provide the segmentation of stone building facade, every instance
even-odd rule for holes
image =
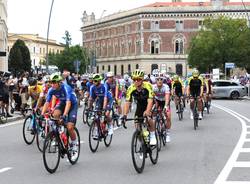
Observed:
[[[0,71],[8,71],[8,63],[7,42],[8,29],[7,26],[7,0],[0,0]]]
[[[38,68],[43,64],[41,63],[45,63],[46,59],[46,49],[47,39],[45,38],[40,37],[38,34],[21,34],[9,33],[8,36],[8,53],[12,47],[17,40],[19,39],[24,41],[26,45],[29,49],[31,59],[32,67],[33,69]],[[49,39],[48,44],[48,53],[61,53],[64,49],[65,46],[62,44],[57,43],[56,40]]]
[[[106,16],[97,20],[93,12],[90,16],[85,11],[82,18],[83,24],[81,28],[83,41],[83,46],[88,49],[93,58],[91,65],[96,66],[96,72],[102,72],[112,71],[117,75],[122,75],[135,69],[140,68],[144,70],[148,73],[151,73],[153,69],[159,69],[166,72],[179,74],[185,76],[189,69],[187,62],[189,44],[192,38],[201,28],[203,24],[203,20],[207,17],[211,17],[226,16],[234,18],[248,18],[248,12],[244,7],[241,2],[227,2],[216,0],[215,1],[197,2],[173,2],[155,3],[127,11],[121,12]],[[250,9],[250,3],[245,1],[245,7]]]

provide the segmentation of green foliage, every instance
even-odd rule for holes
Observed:
[[[49,54],[49,61],[50,65],[54,65],[58,66],[59,70],[67,69],[72,72],[76,72],[76,70],[74,66],[74,61],[79,60],[80,62],[80,64],[79,69],[80,67],[79,73],[85,73],[89,60],[89,58],[85,49],[82,49],[81,46],[77,45],[75,46],[69,47],[69,48],[64,50],[62,53],[56,54]]]
[[[31,63],[30,54],[28,47],[25,45],[24,41],[20,40],[17,40],[14,44],[10,51],[9,57],[9,61],[8,64],[9,70],[15,72],[15,73],[25,71],[30,71],[31,67]]]
[[[189,48],[189,52],[188,61],[190,66],[198,68],[202,72],[206,72],[211,71],[212,68],[217,68],[224,69],[224,65],[226,62],[230,63],[230,62],[234,63],[239,67],[246,67],[247,62],[250,66],[249,56],[250,50],[250,32],[248,28],[245,20],[241,19],[233,19],[225,17],[220,17],[217,19],[205,19],[204,24],[205,29],[202,29],[192,40]]]

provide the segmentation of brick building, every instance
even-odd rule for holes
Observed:
[[[196,2],[171,2],[155,3],[127,11],[117,13],[106,16],[96,20],[94,13],[88,15],[85,10],[82,17],[83,25],[81,28],[83,41],[83,46],[87,48],[92,56],[91,65],[96,66],[96,72],[102,72],[112,71],[117,75],[122,75],[126,72],[130,72],[137,68],[141,68],[148,73],[157,68],[163,71],[176,73],[180,75],[186,75],[188,70],[187,59],[187,50],[192,37],[201,29],[204,18],[209,17],[227,16],[234,18],[248,18],[248,10],[250,7],[250,2],[245,2],[243,7],[242,2],[234,2],[215,0],[216,1]]]

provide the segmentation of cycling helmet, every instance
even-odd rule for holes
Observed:
[[[94,74],[93,76],[93,80],[100,81],[102,80],[102,76],[99,74]]]
[[[91,81],[93,78],[93,74],[89,74],[89,76],[88,76]]]
[[[30,86],[34,86],[37,85],[37,79],[36,79],[32,77],[32,78],[29,79],[29,84]]]
[[[50,75],[50,81],[54,82],[52,81],[56,82],[59,82],[63,80],[62,76],[58,73],[54,73]]]
[[[192,76],[195,77],[199,77],[199,71],[196,69],[194,69],[192,73]]]
[[[109,77],[113,77],[114,76],[113,72],[108,72],[106,75],[107,79]]]
[[[88,80],[88,76],[87,75],[83,75],[82,78],[82,80]]]
[[[123,78],[123,79],[127,81],[129,79],[129,75],[127,74],[125,74]]]
[[[132,72],[132,78],[139,78],[143,79],[144,77],[144,72],[140,70],[136,70]]]
[[[178,75],[174,75],[173,78],[174,81],[179,81],[179,76]]]

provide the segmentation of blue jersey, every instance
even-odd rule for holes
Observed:
[[[48,94],[46,100],[46,102],[50,102],[52,98],[53,95],[60,100],[60,103],[66,103],[66,101],[71,101],[72,105],[77,104],[77,100],[76,96],[73,92],[71,87],[68,85],[64,83],[62,85],[61,83],[60,89],[56,90],[52,88],[49,89]]]
[[[87,84],[87,91],[90,92],[90,89],[93,84],[93,82],[87,82],[86,86]]]
[[[102,102],[103,101],[105,96],[106,98],[107,96],[108,100],[111,100],[112,98],[111,94],[107,89],[104,84],[101,84],[101,85],[97,87],[98,86],[93,85],[91,86],[90,91],[90,96],[92,99],[96,99],[98,96],[98,100],[99,98]]]
[[[107,91],[111,92],[111,93],[114,97],[115,93],[116,87],[116,82],[115,81],[112,83],[111,84],[107,83],[107,82],[106,80],[105,84],[104,84],[107,89]]]

